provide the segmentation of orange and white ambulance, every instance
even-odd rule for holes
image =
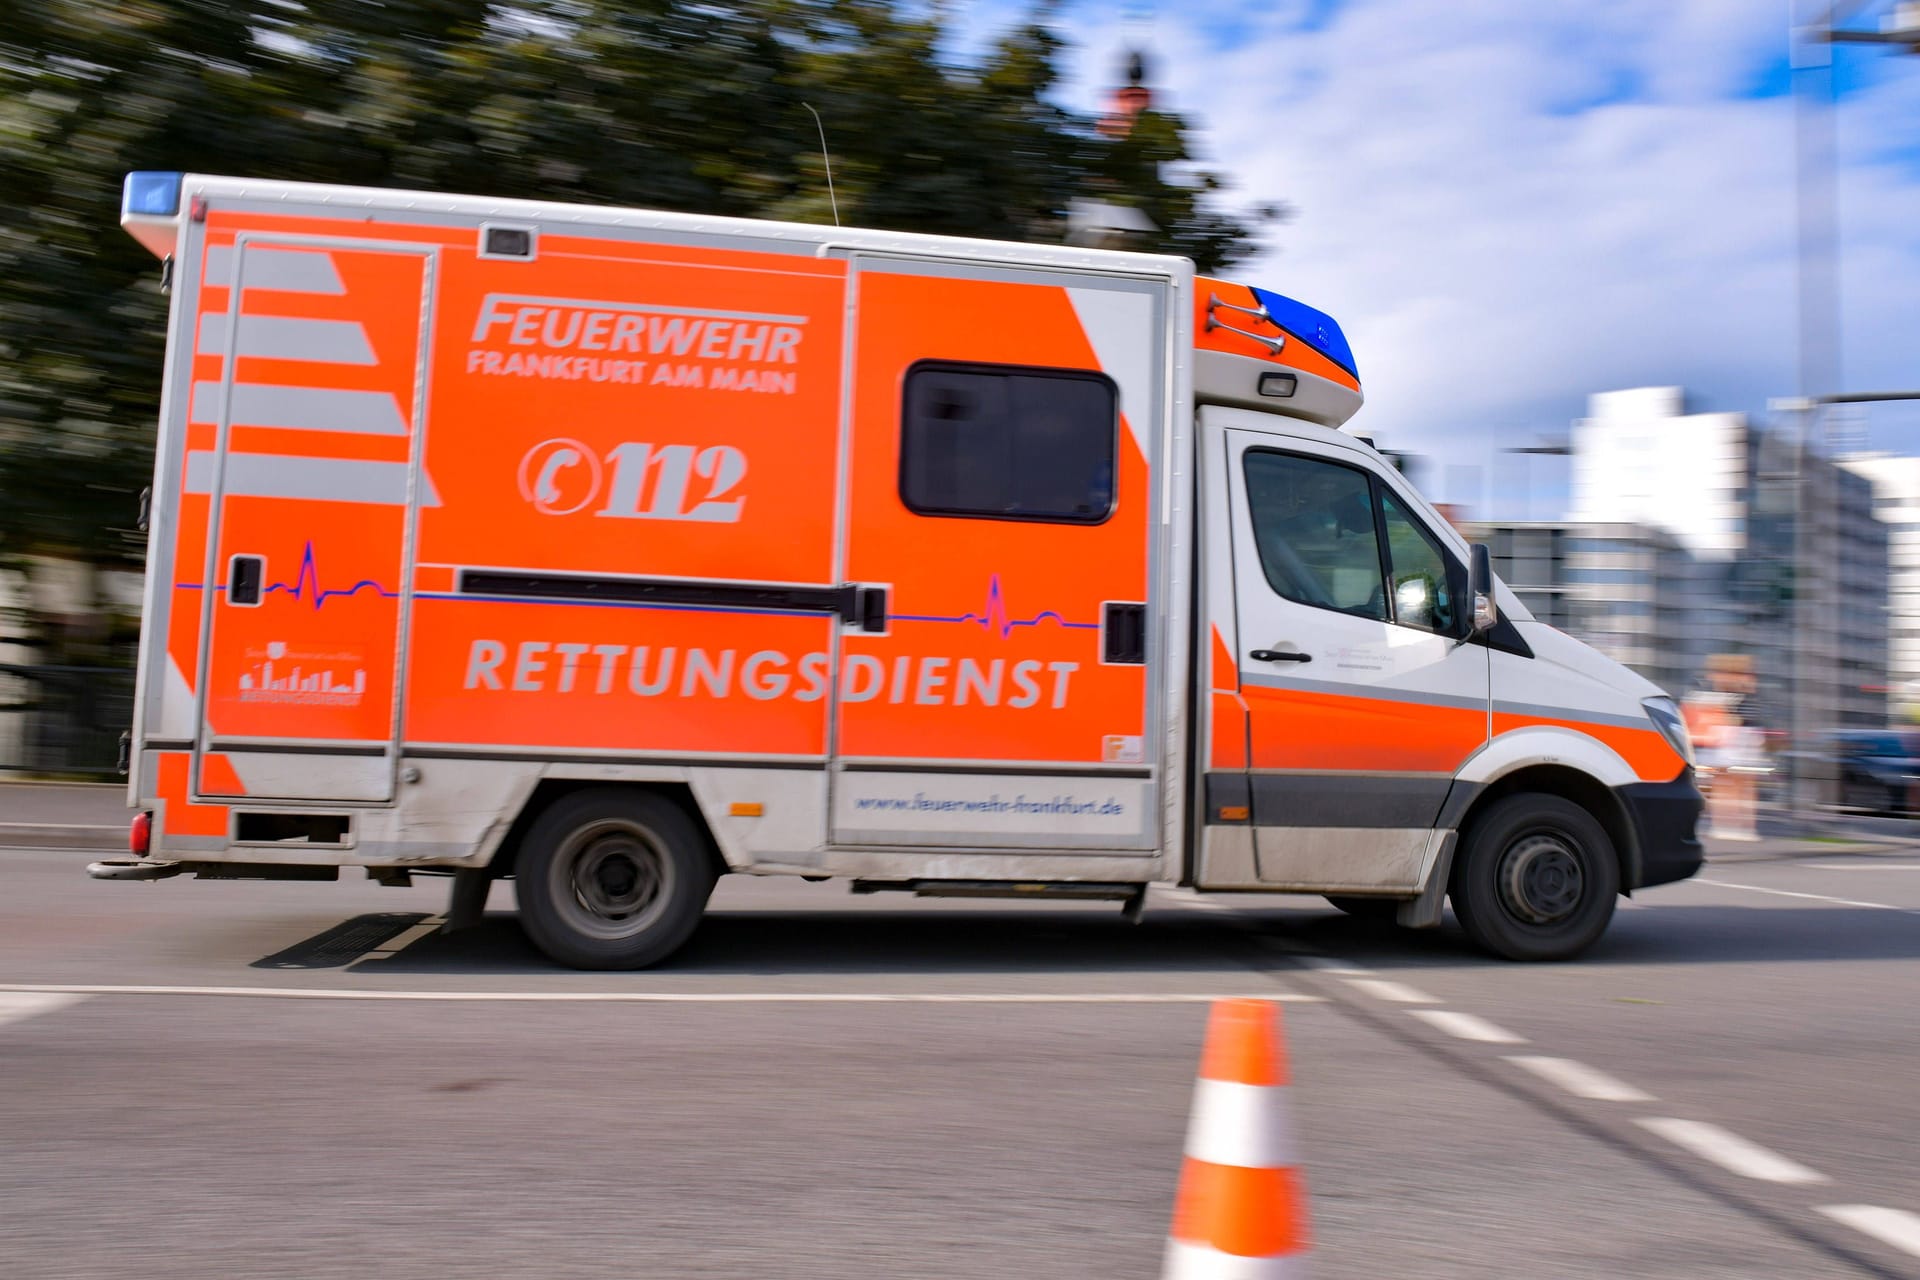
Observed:
[[[387,883],[452,874],[451,924],[474,918],[493,879],[512,876],[526,932],[557,961],[588,967],[644,966],[685,942],[723,872],[845,878],[861,891],[1112,898],[1137,911],[1148,885],[1325,895],[1342,908],[1433,926],[1447,897],[1474,940],[1511,958],[1564,958],[1600,936],[1619,894],[1693,873],[1698,799],[1679,713],[1655,686],[1532,619],[1469,546],[1347,422],[1363,399],[1351,349],[1331,317],[1279,294],[1208,278],[1170,257],[413,192],[147,173],[128,177],[122,225],[168,264],[171,294],[131,775],[135,854],[90,868],[100,878],[335,878],[345,866]]]

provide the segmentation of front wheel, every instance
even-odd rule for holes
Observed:
[[[1464,834],[1450,882],[1450,897],[1457,917],[1469,937],[1481,948],[1508,959],[1535,961],[1564,960],[1579,954],[1599,938],[1611,920],[1619,887],[1619,867],[1612,841],[1598,821],[1582,807],[1558,796],[1523,793],[1502,798],[1476,817]]]
[[[659,794],[615,788],[573,792],[546,809],[530,827],[515,868],[521,925],[533,942],[552,959],[575,968],[602,970],[635,969],[659,962],[685,943],[698,924],[714,883],[714,872],[698,830],[681,808]]]

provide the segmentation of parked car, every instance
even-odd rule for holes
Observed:
[[[1843,808],[1899,816],[1911,816],[1920,810],[1920,734],[1898,730],[1846,730],[1825,735],[1822,745],[1827,760],[1837,769],[1839,803]]]

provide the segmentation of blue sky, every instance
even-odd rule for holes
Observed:
[[[1368,405],[1356,423],[1385,444],[1434,456],[1426,487],[1442,500],[1496,492],[1495,516],[1548,515],[1551,463],[1536,461],[1532,510],[1518,511],[1522,466],[1496,450],[1563,433],[1591,392],[1640,385],[1685,385],[1696,408],[1766,414],[1768,400],[1797,392],[1794,123],[1789,68],[1789,0],[1618,0],[1582,5],[1513,0],[1296,0],[1105,4],[1085,0],[1060,6],[1053,22],[1072,43],[1064,99],[1086,110],[1101,104],[1130,42],[1149,48],[1162,101],[1196,123],[1209,166],[1229,176],[1247,203],[1284,199],[1299,212],[1237,276],[1327,309],[1346,326],[1367,380]],[[1855,45],[1837,50],[1843,387],[1852,391],[1920,388],[1920,56]],[[1856,417],[1852,427],[1871,446],[1920,452],[1920,408],[1881,407]],[[1020,15],[1020,5],[961,2],[950,9],[963,55]],[[1850,25],[1872,29],[1893,4],[1865,2]]]

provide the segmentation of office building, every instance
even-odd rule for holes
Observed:
[[[1873,484],[1875,516],[1886,528],[1888,543],[1888,677],[1896,710],[1902,719],[1920,718],[1920,457],[1867,452],[1844,457],[1841,464]]]
[[[1496,571],[1538,620],[1570,633],[1678,697],[1696,685],[1709,646],[1702,618],[1717,623],[1726,606],[1718,594],[1719,574],[1688,552],[1670,532],[1639,524],[1560,521],[1465,525],[1468,536],[1488,545]]]
[[[1750,710],[1766,726],[1788,729],[1795,723],[1795,687],[1806,729],[1886,724],[1888,528],[1875,518],[1873,486],[1862,475],[1798,447],[1785,434],[1757,429],[1740,413],[1689,413],[1681,387],[1649,387],[1596,394],[1570,434],[1571,502],[1567,521],[1486,525],[1498,567],[1538,616],[1590,643],[1678,695],[1697,686],[1708,654],[1751,654],[1760,681]],[[1920,614],[1914,618],[1916,677],[1920,677]],[[1920,546],[1915,546],[1915,592],[1920,595]]]

